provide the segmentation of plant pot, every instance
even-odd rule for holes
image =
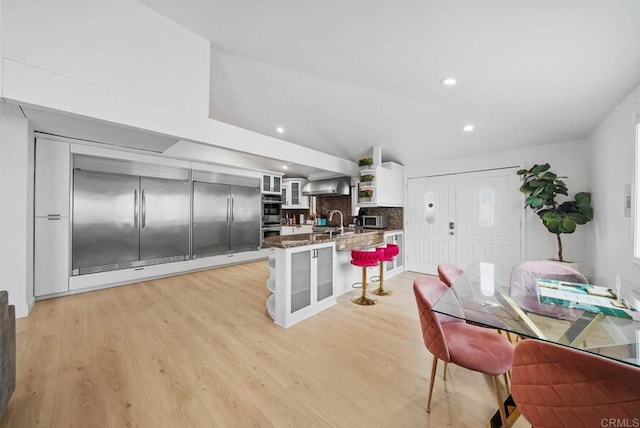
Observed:
[[[359,171],[371,170],[373,169],[373,165],[361,165],[363,166],[359,166]]]
[[[373,197],[360,197],[359,200],[360,203],[368,203],[372,202]]]
[[[367,181],[365,182],[360,182],[360,186],[363,187],[372,187],[374,186],[373,181]]]

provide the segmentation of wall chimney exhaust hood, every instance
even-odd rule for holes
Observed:
[[[351,181],[349,177],[341,177],[337,178],[313,181],[308,182],[302,189],[302,195],[307,196],[334,196],[349,195]]]

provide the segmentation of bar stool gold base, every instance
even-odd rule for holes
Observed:
[[[376,304],[378,300],[369,298],[366,296],[367,288],[367,282],[366,267],[362,267],[362,295],[359,297],[351,299],[352,302],[359,305],[367,306]]]
[[[356,304],[366,306],[373,305],[377,303],[377,299],[372,299],[364,295],[351,299],[352,302]]]
[[[376,281],[372,279],[372,283],[374,281],[379,283],[379,287],[369,292],[372,294],[380,296],[387,296],[393,294],[393,292],[389,290],[384,289],[384,263],[385,262],[381,261],[379,267],[380,271]]]

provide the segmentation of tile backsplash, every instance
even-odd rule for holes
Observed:
[[[327,213],[332,210],[340,210],[344,215],[344,226],[355,222],[355,217],[350,216],[352,204],[351,206],[351,196],[317,196],[317,209],[319,214]],[[365,207],[366,215],[377,215],[386,216],[388,229],[403,229],[403,207]],[[339,217],[334,215],[334,220],[327,225],[334,226],[339,226]]]
[[[387,229],[403,229],[403,207],[366,207],[366,215],[386,216],[387,220]]]

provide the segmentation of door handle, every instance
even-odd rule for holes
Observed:
[[[145,228],[146,224],[146,199],[145,192],[146,191],[142,190],[141,199],[142,197],[142,221],[141,219],[142,224],[142,228]]]
[[[230,224],[230,200],[231,196],[229,195],[227,195],[227,218],[226,222],[229,227]]]
[[[134,228],[138,228],[138,213],[139,209],[138,202],[138,191],[136,188],[134,191]]]

